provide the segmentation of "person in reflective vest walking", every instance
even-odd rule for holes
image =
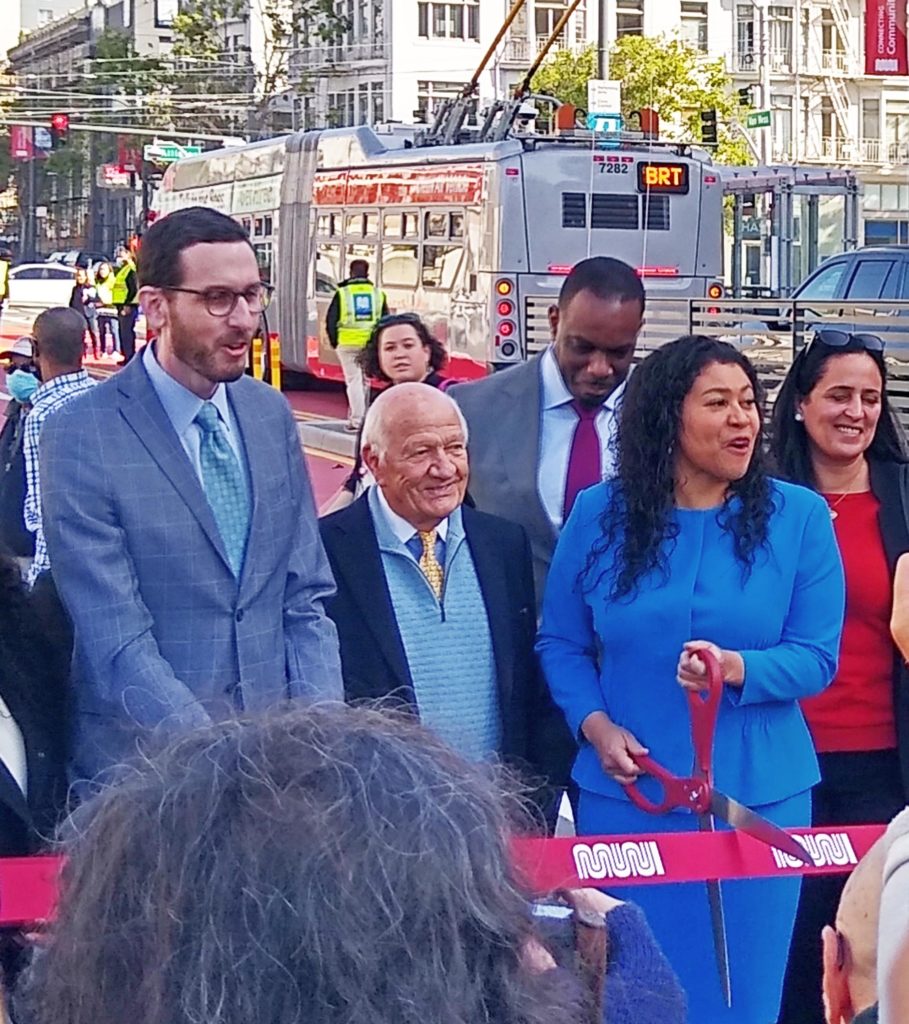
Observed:
[[[367,383],[362,370],[358,364],[357,357],[369,338],[375,323],[388,312],[386,295],[369,281],[369,265],[365,259],[351,260],[348,278],[340,283],[327,311],[326,330],[331,346],[336,349],[345,380],[349,410],[347,428],[350,432],[359,430],[365,412]]]

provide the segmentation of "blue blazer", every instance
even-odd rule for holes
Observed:
[[[342,698],[337,632],[322,604],[335,588],[319,535],[311,490],[293,417],[283,395],[246,376],[226,386],[243,441],[251,480],[252,515],[246,555],[239,581],[233,574],[205,493],[139,358],[110,379],[85,393],[47,419],[39,443],[44,522],[54,581],[74,624],[75,778],[87,778],[133,754],[142,731],[183,729],[234,713],[240,706],[253,712],[295,696]]]
[[[599,522],[613,483],[599,485],[582,492],[560,537],[550,571],[537,646],[550,689],[582,745],[572,773],[581,788],[625,800],[623,789],[603,772],[594,749],[580,734],[581,723],[593,711],[602,710],[650,749],[651,756],[676,774],[690,774],[693,756],[687,700],[676,679],[676,666],[684,642],[705,639],[743,654],[746,678],[742,687],[727,686],[720,709],[715,745],[715,781],[718,788],[751,807],[774,802],[804,791],[820,779],[813,745],[797,700],[823,690],[834,678],[844,611],[844,577],[828,508],[821,496],[801,487],[773,481],[773,505],[768,540],[747,576],[734,555],[732,537],[718,522],[717,510],[675,510],[678,538],[666,543],[668,579],[655,572],[642,579],[634,596],[617,601],[608,596],[613,578],[612,551],[599,558],[586,588],[578,583],[593,543],[601,534]]]

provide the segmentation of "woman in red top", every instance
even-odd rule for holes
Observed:
[[[909,786],[909,702],[903,664],[894,647],[890,631],[894,567],[900,554],[909,549],[909,526],[901,497],[901,481],[909,479],[902,434],[888,402],[882,340],[872,335],[822,329],[797,356],[778,394],[772,421],[772,447],[779,476],[819,491],[827,499],[845,570],[847,600],[838,671],[829,689],[801,704],[818,752],[822,779],[813,794],[813,825],[887,823],[905,804]],[[845,875],[805,878],[791,949],[779,1024],[823,1024],[820,933],[824,924],[833,924]]]

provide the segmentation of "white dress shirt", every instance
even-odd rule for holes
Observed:
[[[399,514],[392,510],[386,499],[381,487],[373,484],[378,505],[389,527],[399,541],[406,546],[411,539],[419,533],[417,529]],[[444,544],[447,540],[449,520],[445,517],[436,528],[437,538]]]
[[[573,397],[564,381],[551,345],[541,359],[541,423],[537,486],[543,507],[556,530],[561,529],[570,452],[578,417],[571,405]],[[603,480],[611,477],[614,472],[618,413],[625,388],[625,381],[610,394],[597,413],[595,424],[601,447],[601,467]]]

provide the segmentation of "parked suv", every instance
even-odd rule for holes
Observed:
[[[825,302],[838,299],[879,301],[894,299],[909,301],[909,246],[892,245],[861,248],[829,258],[798,286],[791,298],[801,302],[810,301]]]

